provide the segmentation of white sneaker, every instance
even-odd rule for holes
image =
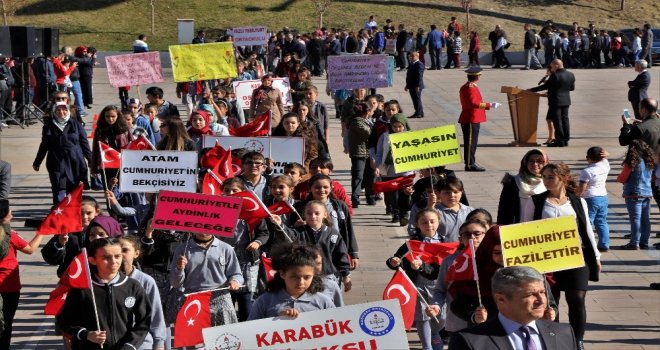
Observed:
[[[3,122],[1,122],[0,125],[1,128],[8,128],[8,124],[7,124]]]

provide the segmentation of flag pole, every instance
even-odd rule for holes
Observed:
[[[415,286],[415,289],[419,298],[420,298],[423,304],[425,304],[426,307],[429,307],[429,304],[421,293],[418,287]],[[410,284],[414,286],[414,284],[407,275],[404,270],[400,267],[398,269],[402,274],[407,279]],[[432,316],[433,319],[438,323],[440,323],[436,316]]]
[[[187,253],[188,249],[188,244],[190,240],[190,238],[192,235],[192,233],[188,233],[188,237],[187,237],[185,246],[184,251],[182,255],[183,256],[185,257]]]
[[[99,331],[101,331],[100,323],[99,318],[93,286],[87,253],[87,252],[86,248],[82,249],[85,262],[87,266],[86,270],[88,282],[90,286],[90,290],[92,298],[94,312],[97,329]],[[100,344],[100,347],[103,348],[103,344]]]
[[[195,292],[184,294],[185,298],[186,297],[193,295],[209,292],[213,292],[218,291],[227,290],[231,287],[228,286],[226,287],[224,287],[207,290]],[[245,285],[241,285],[238,287],[245,287]]]
[[[475,256],[476,254],[474,246],[474,240],[470,238],[469,242],[469,246],[471,250],[472,254],[472,258],[471,256],[472,261],[474,277],[476,284],[478,295],[479,305],[483,305],[481,296],[479,279],[476,262],[476,258]]]
[[[294,206],[289,203],[289,202],[285,200],[285,203],[288,204],[286,205],[292,209],[292,210],[298,217],[301,221],[305,221],[304,220],[297,210],[296,210]]]
[[[105,171],[104,160],[102,142],[98,140],[99,149],[101,153],[101,176],[105,191],[108,191],[107,179]],[[109,199],[105,196],[105,192],[104,194],[105,202],[106,202],[106,206],[108,210],[108,212],[111,212],[111,208]]]
[[[260,204],[265,210],[269,216],[270,217],[274,216],[273,215],[268,208],[254,191],[250,189],[250,191],[259,202]],[[284,229],[281,224],[276,224],[276,225],[283,233],[289,242],[291,242],[293,241],[289,236]]]

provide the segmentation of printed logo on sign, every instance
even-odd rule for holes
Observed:
[[[224,333],[217,337],[213,344],[213,350],[241,350],[241,344],[240,340],[237,336],[228,333]]]
[[[132,308],[135,304],[136,300],[135,297],[130,296],[130,297],[125,298],[125,299],[124,303],[127,308]]]
[[[388,334],[393,328],[395,324],[395,319],[393,314],[385,308],[381,307],[373,307],[364,311],[360,316],[359,323],[362,330],[366,333],[372,336],[382,336]]]
[[[248,150],[249,151],[253,151],[257,152],[262,153],[265,148],[264,144],[261,141],[257,140],[250,140],[244,144],[243,148]]]

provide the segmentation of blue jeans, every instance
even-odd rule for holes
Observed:
[[[585,198],[588,208],[589,218],[592,225],[598,234],[599,238],[598,243],[598,248],[609,249],[609,226],[607,221],[608,209],[608,196],[594,196],[596,197]]]
[[[640,198],[627,198],[625,199],[628,212],[631,229],[631,233],[630,244],[637,246],[648,246],[648,242],[649,240],[651,227],[650,222],[650,197],[642,197]]]
[[[72,92],[74,96],[75,100],[75,104],[77,107],[79,112],[82,113],[84,112],[84,107],[82,93],[81,85],[79,80],[75,80],[74,82],[72,79]]]
[[[418,335],[422,344],[422,350],[443,350],[443,343],[439,333],[442,328],[442,326],[436,322],[433,319],[425,321],[415,321]]]

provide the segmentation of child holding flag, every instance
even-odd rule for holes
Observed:
[[[417,332],[422,343],[423,350],[440,350],[444,347],[439,333],[444,324],[443,320],[433,319],[424,313],[424,310],[428,305],[426,301],[431,299],[431,292],[438,276],[439,264],[429,261],[425,262],[423,257],[419,255],[414,251],[410,250],[408,243],[401,246],[394,255],[385,262],[389,268],[394,270],[402,268],[417,288],[418,292],[424,299],[418,297],[415,309],[415,320]],[[417,213],[414,222],[418,230],[417,234],[411,237],[412,240],[428,243],[442,243],[437,234],[437,229],[440,224],[440,215],[433,209],[424,209]]]
[[[271,317],[284,316],[295,318],[302,312],[316,311],[335,307],[334,303],[327,296],[322,293],[324,287],[320,276],[315,272],[317,252],[313,247],[299,243],[285,243],[274,249],[272,256],[273,269],[278,271],[268,284],[267,291],[256,300],[250,313],[249,320],[254,320]]]
[[[152,308],[143,288],[138,281],[130,279],[120,272],[122,261],[122,249],[118,240],[114,238],[102,238],[92,242],[89,247],[88,261],[91,265],[86,273],[91,274],[87,278],[91,280],[91,289],[71,289],[61,312],[57,317],[57,321],[67,335],[72,338],[72,349],[119,349],[123,350],[138,349],[142,344],[149,330],[151,319]]]
[[[4,320],[4,329],[0,336],[0,349],[10,349],[13,321],[18,305],[21,287],[19,268],[19,264],[17,258],[17,251],[30,255],[37,251],[42,240],[43,236],[38,234],[28,243],[22,237],[12,230],[10,224],[13,217],[8,200],[0,200],[0,244],[5,245],[8,240],[6,255],[0,261],[0,293],[2,296],[2,313]]]
[[[483,239],[487,231],[486,225],[483,221],[475,219],[466,220],[459,228],[460,240],[460,245],[457,251],[445,258],[440,266],[437,279],[433,291],[433,297],[425,311],[430,316],[436,316],[440,314],[445,321],[445,330],[449,332],[455,332],[467,327],[467,322],[454,314],[450,307],[455,296],[447,292],[458,275],[463,274],[460,279],[474,279],[472,266],[474,266],[471,260],[473,253],[469,247],[470,240],[472,240],[475,251]],[[446,303],[448,309],[444,309]]]

